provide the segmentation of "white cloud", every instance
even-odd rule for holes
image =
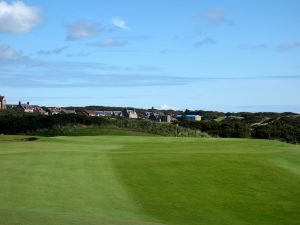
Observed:
[[[179,108],[178,107],[170,106],[169,106],[165,104],[164,104],[160,106],[160,109],[163,110],[179,110]]]
[[[300,47],[300,43],[298,42],[286,42],[288,43],[283,43],[278,46],[278,50],[281,51],[289,50],[294,49]]]
[[[118,40],[110,38],[106,39],[105,39],[101,41],[100,42],[95,44],[96,46],[103,47],[119,47],[123,46],[127,44],[127,41],[123,40]]]
[[[41,22],[41,18],[40,11],[37,7],[29,6],[24,3],[20,1],[13,2],[10,4],[4,1],[0,1],[0,33],[24,33],[29,32],[32,28],[36,26]]]
[[[78,21],[69,25],[68,28],[67,40],[78,40],[86,38],[98,36],[101,32],[102,30],[99,24],[94,22],[88,21]]]
[[[112,18],[112,24],[119,28],[127,30],[129,30],[131,29],[127,26],[125,21],[118,18],[114,18],[113,20]]]
[[[18,52],[11,48],[7,45],[0,44],[0,61],[3,60],[7,60],[14,59],[18,58],[22,56],[22,54]]]

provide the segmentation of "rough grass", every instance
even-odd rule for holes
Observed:
[[[96,136],[92,137],[66,137],[42,138],[34,142],[0,142],[0,224],[7,225],[20,224],[24,225],[91,224],[133,224],[140,225],[147,224],[248,225],[296,225],[300,223],[300,147],[274,141],[236,139],[143,137]]]
[[[18,141],[27,140],[31,138],[33,137],[22,135],[24,136],[20,135],[0,135],[0,141]]]
[[[35,132],[33,132],[34,135],[47,136],[51,137],[52,136],[95,136],[103,135],[124,136],[157,136],[157,135],[139,131],[134,130],[126,128],[120,128],[113,126],[107,126],[87,125],[70,125],[66,126],[62,126],[46,129],[39,130]]]
[[[176,126],[169,123],[161,123],[149,121],[133,120],[119,120],[119,124],[97,125],[82,125],[78,124],[76,125],[56,126],[49,128],[45,129],[41,129],[31,133],[33,135],[53,137],[54,136],[91,136],[106,135],[129,136],[176,136]],[[200,132],[199,130],[195,130],[183,127],[178,127],[178,136],[185,137],[210,137],[207,133]]]

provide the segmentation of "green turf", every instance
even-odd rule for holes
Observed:
[[[96,136],[92,137],[66,137],[44,138],[31,142],[0,142],[0,225],[73,225],[86,224],[90,225],[103,224],[121,225],[126,224],[140,225],[153,224],[238,225],[300,225],[300,147],[274,141],[236,139],[147,137]]]

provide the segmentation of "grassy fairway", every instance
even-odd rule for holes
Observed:
[[[106,224],[121,225],[125,224],[142,225],[152,224],[239,225],[300,225],[300,147],[274,141],[231,139],[218,139],[147,137],[93,136],[95,137],[67,137],[45,138],[31,142],[0,142],[0,225],[57,225]]]

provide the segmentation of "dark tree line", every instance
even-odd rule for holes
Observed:
[[[242,121],[243,120],[235,119],[225,119],[220,122],[213,120],[195,121],[191,121],[187,119],[180,119],[178,122],[179,125],[185,127],[193,128],[194,129],[198,129],[209,134],[209,135],[223,137],[245,138],[251,137],[250,136],[250,126]]]
[[[276,119],[264,125],[260,125],[254,126],[251,134],[253,138],[268,139],[275,139],[291,143],[299,144],[300,142],[300,117],[298,116],[287,116],[289,117],[284,117]]]
[[[295,116],[294,114],[285,116],[276,117],[271,113],[267,113],[269,119],[265,120],[262,124],[253,125],[253,122],[261,121],[266,115],[259,114],[255,115],[259,118],[255,118],[253,113],[245,119],[241,119],[227,118],[221,121],[211,120],[196,121],[192,121],[185,119],[179,119],[178,124],[182,126],[201,130],[199,131],[205,132],[213,136],[225,137],[240,138],[248,138],[250,137],[260,139],[273,139],[297,144],[300,143],[300,116]]]
[[[292,143],[300,143],[300,116],[289,113],[284,114],[270,113],[244,113],[234,114],[240,116],[240,118],[236,118],[231,115],[229,115],[220,121],[215,120],[191,121],[187,119],[180,119],[172,124],[161,124],[141,119],[134,120],[125,118],[113,117],[90,117],[80,114],[61,114],[48,116],[32,113],[23,113],[19,111],[10,110],[0,111],[0,134],[29,134],[35,131],[43,129],[49,129],[55,127],[80,124],[83,125],[112,125],[117,127],[130,129],[168,136],[173,136],[176,129],[177,122],[182,136],[201,136],[201,132],[206,133],[212,136],[221,137],[244,138],[274,139]]]
[[[59,114],[50,116],[46,116],[37,114],[30,113],[26,114],[20,114],[16,113],[14,114],[8,114],[0,116],[0,134],[12,134],[29,133],[33,131],[40,129],[50,128],[56,126],[65,126],[69,124],[74,124],[93,125],[91,124],[100,125],[110,123],[105,118],[99,117],[90,117],[81,115],[73,114]]]
[[[175,136],[176,132],[176,125],[168,123],[159,123],[141,119],[130,119],[123,117],[91,117],[79,114],[60,114],[49,116],[31,113],[24,114],[19,112],[7,113],[0,115],[0,134],[49,134],[50,136],[63,135],[68,133],[64,127],[70,126],[83,125],[112,126],[118,128],[123,128],[131,130],[154,134],[165,136]],[[208,136],[204,134],[197,130],[184,127],[178,127],[178,136]]]

